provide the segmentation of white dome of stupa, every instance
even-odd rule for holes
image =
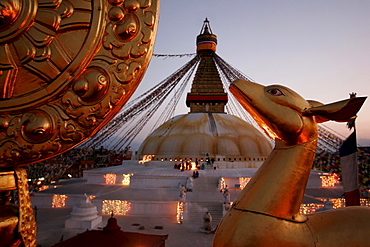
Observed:
[[[154,160],[160,160],[173,161],[188,158],[195,160],[195,158],[202,159],[208,154],[209,157],[213,157],[216,161],[224,161],[228,162],[241,161],[264,161],[272,149],[272,143],[258,130],[250,124],[243,120],[235,116],[223,113],[188,113],[190,114],[179,115],[164,123],[150,134],[141,145],[137,153],[141,158],[145,155],[153,155]]]

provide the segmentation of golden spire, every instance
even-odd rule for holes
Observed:
[[[191,88],[191,92],[187,94],[186,104],[190,109],[191,113],[197,112],[220,113],[224,113],[224,108],[228,100],[227,93],[225,93],[222,82],[220,78],[218,70],[213,58],[215,54],[217,42],[217,36],[212,33],[208,19],[206,18],[204,22],[200,33],[197,37],[197,53],[201,56],[201,60],[197,69]]]
[[[206,18],[204,22],[200,33],[197,37],[196,41],[197,47],[197,53],[199,54],[200,51],[211,51],[216,52],[217,41],[217,37],[214,33],[213,35],[208,19]]]

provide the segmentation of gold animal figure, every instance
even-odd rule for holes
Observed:
[[[318,135],[317,123],[330,120],[341,121],[347,121],[354,117],[367,97],[354,98],[325,105],[315,101],[307,101],[295,92],[286,87],[277,85],[265,86],[245,80],[237,80],[230,86],[230,90],[242,105],[265,130],[275,138],[275,147],[269,156],[234,202],[233,206],[224,217],[217,229],[213,243],[213,247],[268,246],[282,246],[286,247],[311,246],[320,247],[347,246],[370,246],[369,232],[370,228],[370,208],[357,206],[321,212],[306,216],[299,214],[300,205],[302,201],[316,151]]]

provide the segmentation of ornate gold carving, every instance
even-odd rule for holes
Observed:
[[[21,168],[16,168],[15,172],[17,180],[18,198],[19,208],[19,215],[18,232],[20,233],[22,241],[25,246],[30,247],[37,246],[36,241],[36,224],[32,207],[30,200],[29,191],[27,181],[27,174],[25,170]]]
[[[16,185],[14,177],[14,172],[12,171],[0,171],[0,190],[1,192],[5,191],[14,190],[16,189]],[[1,201],[1,197],[0,199]]]
[[[27,174],[25,170],[18,167],[16,170],[0,171],[0,246],[20,246],[21,242],[23,242],[23,246],[36,246],[36,225],[30,200],[27,179]],[[12,197],[11,195],[11,191],[17,189],[18,195],[17,200],[19,205],[11,204],[10,202]]]
[[[148,65],[152,52],[157,25],[159,1],[141,0],[97,0],[93,1],[73,0],[3,0],[1,5],[0,24],[0,167],[19,166],[43,160],[59,154],[75,146],[90,137],[112,119],[124,105],[137,87]]]

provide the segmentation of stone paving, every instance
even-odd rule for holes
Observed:
[[[209,234],[202,232],[202,219],[197,220],[185,220],[182,224],[178,224],[175,217],[155,217],[122,216],[116,215],[118,223],[123,231],[134,231],[144,233],[163,235],[169,234],[166,243],[166,247],[187,247],[191,246],[196,247],[205,247],[212,246],[213,234]],[[40,194],[54,193],[55,194],[75,194],[82,195],[85,193],[91,195],[97,195],[96,199],[116,199],[136,201],[179,201],[179,192],[178,188],[155,189],[125,188],[119,185],[111,185],[89,184],[83,179],[72,179],[67,181],[63,181],[57,184],[62,186],[40,192]],[[37,214],[37,221],[38,229],[37,234],[38,244],[44,247],[52,246],[63,238],[65,240],[87,230],[85,229],[68,229],[64,228],[64,221],[69,218],[72,208],[63,208],[59,209],[49,208],[39,208]],[[199,203],[203,201],[207,201],[214,202],[218,205],[222,205],[222,195],[217,188],[217,178],[223,173],[220,171],[208,170],[200,171],[200,177],[197,181],[213,177],[211,189],[199,191],[188,192],[187,202]],[[103,169],[103,173],[113,172],[124,173],[128,170],[137,174],[149,176],[172,176],[187,177],[191,176],[192,171],[181,171],[169,168],[160,168],[156,169],[150,168],[142,169],[139,167],[133,167],[129,168],[120,166]],[[109,217],[108,215],[103,215],[103,222],[97,227],[104,227]],[[145,230],[140,230],[132,224],[137,224],[144,226]],[[232,199],[235,198],[238,192],[232,190]],[[199,208],[201,217],[205,208]],[[155,226],[163,226],[163,229],[155,229]],[[216,226],[218,222],[213,224]]]
[[[214,234],[209,234],[202,232],[202,219],[197,220],[189,216],[182,224],[178,224],[175,217],[159,217],[154,215],[149,217],[135,216],[116,216],[118,223],[123,231],[132,231],[144,233],[163,235],[169,234],[166,244],[167,247],[211,247]],[[59,187],[40,192],[40,193],[71,194],[83,195],[85,193],[89,195],[97,195],[96,199],[115,199],[137,201],[179,201],[179,192],[178,188],[152,188],[148,189],[123,187],[118,185],[87,184],[85,179],[72,179],[58,183]],[[64,229],[64,223],[70,216],[72,208],[38,208],[37,213],[37,236],[38,244],[44,247],[52,246],[63,238],[65,240],[87,230],[85,229]],[[194,192],[187,192],[187,203],[203,205],[209,205],[214,204],[222,206],[223,198],[217,187],[216,179],[222,176],[227,177],[231,177],[252,176],[256,169],[221,169],[217,170],[207,169],[200,171],[200,178],[194,180]],[[192,171],[186,171],[182,172],[171,168],[161,168],[138,166],[117,166],[103,169],[97,169],[96,172],[108,173],[113,172],[120,174],[129,172],[146,176],[171,176],[188,177],[192,175]],[[321,189],[310,189],[305,192],[311,192],[308,198],[322,194]],[[235,189],[230,189],[232,202],[241,191]],[[109,215],[103,215],[103,221],[98,227],[102,228],[106,225]],[[342,189],[333,189],[331,192],[326,190],[328,194],[338,194],[342,193]],[[199,218],[205,209],[199,206]],[[138,226],[133,226],[133,224],[143,226],[144,230],[139,230]],[[198,180],[201,185],[205,189],[200,189],[197,185]],[[209,187],[201,183],[213,183]],[[162,226],[164,229],[155,229],[155,226]],[[217,226],[218,222],[213,222],[213,227]]]
[[[166,241],[166,247],[211,247],[214,234],[209,234],[203,233],[200,229],[201,226],[184,223],[185,224],[177,224],[175,218],[144,217],[122,216],[115,216],[122,231],[132,231],[136,232],[160,235],[164,235],[168,234],[168,238]],[[64,228],[64,221],[70,217],[70,213],[73,209],[38,209],[37,224],[37,236],[38,244],[44,247],[52,246],[63,238],[65,240],[85,231],[87,229],[68,229]],[[103,216],[103,223],[98,227],[104,227],[106,224],[109,216]],[[131,226],[134,224],[139,224],[140,226],[144,226],[145,230],[139,230],[137,226]],[[155,226],[163,226],[163,229],[155,229]]]

